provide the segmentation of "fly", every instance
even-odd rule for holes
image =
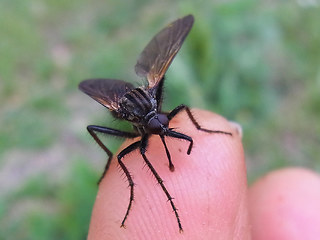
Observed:
[[[183,104],[178,106],[168,113],[163,112],[161,108],[164,80],[164,76],[173,59],[181,47],[192,27],[194,22],[194,17],[190,14],[173,22],[156,34],[142,52],[135,66],[135,70],[137,75],[147,80],[147,84],[136,88],[130,83],[121,80],[111,79],[91,79],[82,81],[79,85],[79,89],[111,111],[111,114],[116,118],[129,121],[133,126],[133,132],[127,132],[106,127],[94,125],[87,126],[88,131],[101,148],[105,151],[109,158],[99,182],[103,179],[109,168],[113,154],[102,142],[96,133],[102,133],[125,138],[132,138],[140,137],[140,140],[133,143],[121,151],[117,156],[118,163],[128,179],[130,190],[130,197],[127,209],[121,224],[121,228],[125,226],[125,222],[129,214],[134,197],[134,184],[133,179],[123,161],[123,158],[129,153],[139,148],[141,156],[149,168],[164,192],[172,208],[176,218],[180,232],[184,231],[183,230],[179,215],[176,207],[170,194],[166,188],[161,177],[146,156],[146,152],[149,138],[153,135],[159,135],[165,149],[169,164],[170,171],[174,172],[174,165],[165,141],[165,137],[171,137],[185,140],[190,143],[186,154],[190,155],[193,145],[193,138],[169,128],[169,122],[180,112],[185,110],[192,123],[198,130],[210,133],[216,133],[229,135],[233,135],[228,132],[217,130],[209,130],[201,127],[192,114],[189,107]]]

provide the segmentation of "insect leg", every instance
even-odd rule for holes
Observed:
[[[103,173],[98,182],[98,185],[104,177],[110,165],[111,161],[113,155],[111,151],[105,146],[97,135],[96,132],[98,132],[110,135],[126,138],[134,138],[140,135],[137,133],[133,133],[121,131],[118,130],[105,127],[93,125],[89,125],[88,127],[87,125],[87,129],[90,134],[102,149],[105,151],[108,156],[109,157]]]
[[[199,130],[210,133],[219,133],[229,135],[233,136],[232,135],[230,132],[228,132],[217,130],[212,130],[206,129],[201,127],[192,114],[190,108],[187,106],[182,104],[178,106],[170,112],[167,116],[169,120],[169,121],[182,110],[186,110],[188,116],[196,128]]]
[[[167,136],[175,138],[182,139],[186,140],[190,142],[187,152],[188,155],[190,155],[193,145],[193,139],[191,137],[181,133],[173,131],[174,130],[169,130],[164,134]]]
[[[143,158],[145,162],[160,185],[162,189],[167,197],[168,201],[169,201],[174,212],[178,223],[180,233],[181,231],[182,233],[183,229],[181,223],[180,218],[178,214],[178,210],[175,205],[173,201],[173,199],[166,188],[161,177],[159,175],[155,169],[147,158],[145,154],[148,141],[148,135],[144,135],[141,140],[140,151]]]
[[[124,164],[121,159],[126,155],[131,152],[138,148],[140,145],[141,141],[138,141],[133,143],[121,151],[117,156],[118,160],[120,166],[124,172],[127,178],[129,184],[130,190],[130,198],[126,213],[123,219],[120,227],[125,227],[125,225],[124,224],[129,214],[130,208],[131,210],[132,203],[134,199],[134,183],[130,174],[130,173],[127,168]]]
[[[170,171],[174,172],[172,171],[174,171],[174,166],[171,160],[171,156],[166,144],[164,137],[164,135],[159,135],[165,148],[166,154],[169,161],[169,167]]]

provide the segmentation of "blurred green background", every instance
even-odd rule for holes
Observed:
[[[133,67],[139,54],[151,37],[172,20],[190,13],[194,14],[196,20],[194,27],[167,74],[164,109],[169,110],[181,103],[214,111],[243,125],[244,135],[243,139],[248,167],[248,177],[250,182],[270,170],[286,166],[304,166],[320,171],[320,15],[319,2],[315,0],[277,1],[141,1],[35,0],[0,0],[0,208],[0,239],[85,239],[97,188],[96,183],[106,162],[106,157],[86,131],[87,124],[98,124],[120,128],[124,125],[114,121],[102,107],[79,91],[76,85],[83,79],[95,77],[106,77],[122,79],[138,83],[142,81],[135,75]],[[115,152],[120,143],[106,137],[106,141]]]

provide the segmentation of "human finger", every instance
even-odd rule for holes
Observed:
[[[287,240],[310,239],[319,239],[320,235],[320,176],[312,171],[300,168],[288,168],[271,172],[257,181],[250,189],[249,200],[250,212],[250,216],[252,227],[252,236],[254,240],[275,239]]]
[[[166,195],[155,179],[143,160],[138,150],[131,153],[122,160],[131,174],[135,184],[134,191],[134,201],[125,224],[126,230],[119,227],[126,211],[129,201],[130,190],[123,174],[114,160],[110,167],[109,171],[101,183],[93,211],[89,233],[89,239],[231,239],[235,238],[242,239],[249,239],[249,233],[247,203],[247,194],[246,173],[241,138],[236,128],[221,116],[205,111],[193,110],[194,116],[204,128],[231,132],[232,136],[224,134],[203,132],[196,129],[186,113],[178,114],[170,123],[170,128],[192,137],[194,144],[191,154],[187,156],[188,142],[180,139],[166,138],[166,142],[175,168],[174,172],[169,171],[167,158],[163,144],[158,136],[152,136],[147,149],[146,156],[164,182],[165,187],[173,198],[173,204],[177,207],[180,221],[184,231],[180,234],[176,217]],[[126,141],[122,148],[132,143],[138,139],[131,141]]]

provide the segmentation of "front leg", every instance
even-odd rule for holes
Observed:
[[[170,153],[165,141],[164,135],[161,134],[159,135],[163,144],[165,148],[166,153],[169,163],[169,167],[170,171],[174,172],[172,171],[174,171],[174,166],[172,162]]]
[[[173,197],[170,194],[166,188],[162,179],[153,166],[146,156],[145,154],[147,149],[149,135],[144,135],[141,140],[140,151],[141,154],[146,164],[149,168],[154,176],[161,187],[171,205],[171,207],[174,213],[178,224],[179,230],[181,233],[183,230],[179,215],[178,214],[178,210],[175,205],[173,201]]]
[[[139,134],[137,133],[126,132],[110,128],[99,126],[94,125],[91,125],[87,126],[87,129],[90,134],[98,144],[106,153],[108,156],[109,157],[103,173],[98,182],[98,185],[104,177],[106,173],[109,168],[113,154],[112,153],[103,143],[97,135],[96,132],[102,133],[114,136],[126,138],[134,138],[139,136]]]
[[[203,128],[200,125],[196,120],[192,114],[190,108],[187,106],[183,104],[181,104],[171,111],[167,116],[169,120],[169,121],[174,117],[180,112],[183,110],[186,110],[187,113],[189,118],[197,129],[201,131],[207,132],[210,133],[217,133],[224,134],[232,136],[232,133],[218,130],[211,130]]]
[[[125,222],[129,214],[134,198],[134,183],[129,171],[128,170],[126,166],[124,164],[122,160],[123,157],[136,149],[140,146],[141,142],[142,141],[138,141],[133,143],[124,149],[118,154],[117,159],[118,157],[118,162],[120,166],[124,172],[127,178],[129,184],[130,190],[130,196],[129,203],[127,209],[127,210],[123,219],[120,227],[125,227]]]
[[[186,135],[182,133],[177,132],[172,130],[168,130],[165,134],[167,136],[180,139],[186,140],[190,142],[187,152],[188,155],[190,155],[193,145],[193,139],[189,136]]]

